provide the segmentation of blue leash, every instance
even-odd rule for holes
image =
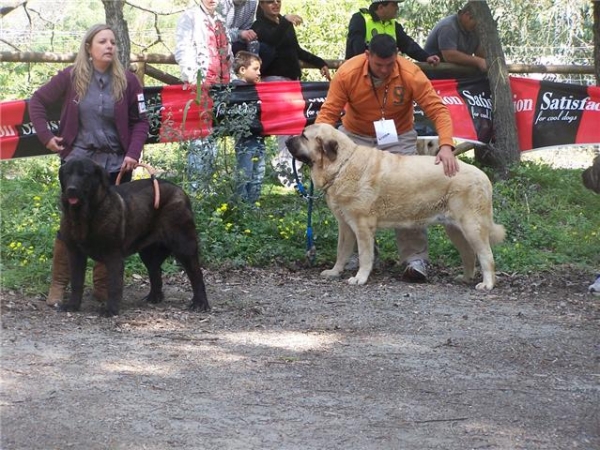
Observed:
[[[316,249],[314,242],[312,224],[312,219],[314,192],[314,183],[311,181],[308,194],[299,177],[296,166],[296,159],[292,157],[292,165],[297,191],[308,201],[307,224],[307,229],[306,234],[307,238],[306,247],[306,257],[311,266],[314,265],[316,257]]]

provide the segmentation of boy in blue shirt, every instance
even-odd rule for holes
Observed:
[[[265,147],[264,138],[259,135],[243,133],[244,134],[236,139],[235,147],[237,164],[236,179],[236,193],[239,198],[248,203],[254,203],[259,200],[263,180],[265,172]],[[234,71],[238,78],[231,83],[236,86],[254,84],[260,81],[261,58],[256,54],[243,50],[239,50],[236,54],[233,65]]]

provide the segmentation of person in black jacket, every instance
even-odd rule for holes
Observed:
[[[397,44],[398,50],[419,62],[426,62],[435,66],[440,62],[440,58],[436,55],[431,55],[427,52],[409,36],[407,34],[400,23],[396,21],[399,1],[373,0],[368,9],[362,8],[352,16],[349,24],[346,45],[346,52],[345,59],[349,59],[359,54],[363,54],[372,38],[375,34],[387,34],[394,38]]]
[[[289,80],[299,80],[301,76],[300,60],[311,66],[321,69],[321,73],[326,79],[330,80],[329,68],[323,59],[301,48],[298,42],[293,24],[280,14],[281,6],[281,0],[261,0],[257,12],[257,18],[251,27],[256,33],[261,44],[261,57],[263,57],[262,76],[263,81],[268,81],[268,77],[282,77]]]
[[[319,69],[324,77],[329,81],[331,80],[329,69],[325,61],[321,58],[300,47],[293,24],[280,14],[281,6],[281,0],[260,0],[256,16],[256,20],[251,27],[257,34],[260,45],[260,56],[263,62],[261,69],[262,81],[266,82],[273,81],[279,81],[300,80],[302,74],[301,70],[300,61]],[[279,153],[272,161],[272,165],[278,173],[280,182],[285,186],[289,187],[293,186],[292,157],[285,144],[288,136],[278,136],[278,143]]]

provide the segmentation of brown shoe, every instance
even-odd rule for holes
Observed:
[[[55,306],[63,301],[64,294],[65,290],[69,283],[70,279],[69,258],[67,246],[63,240],[56,238],[54,244],[52,266],[52,279],[48,294],[46,298],[46,303],[50,306]]]
[[[105,302],[108,300],[107,281],[108,276],[107,271],[105,264],[99,262],[95,262],[93,269],[93,292],[92,294],[94,299],[100,302]]]

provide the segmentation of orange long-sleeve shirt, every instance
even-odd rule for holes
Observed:
[[[344,108],[346,113],[342,119],[343,126],[352,133],[375,138],[374,122],[382,119],[382,109],[384,102],[384,95],[387,89],[387,98],[383,112],[386,119],[393,119],[399,135],[414,128],[413,100],[421,107],[429,119],[433,122],[439,137],[439,145],[453,145],[453,129],[450,113],[426,76],[418,66],[399,55],[393,72],[387,80],[374,90],[368,70],[368,61],[365,53],[345,61],[336,72],[330,84],[326,100],[322,106],[316,119],[316,123],[328,123],[335,126]]]

